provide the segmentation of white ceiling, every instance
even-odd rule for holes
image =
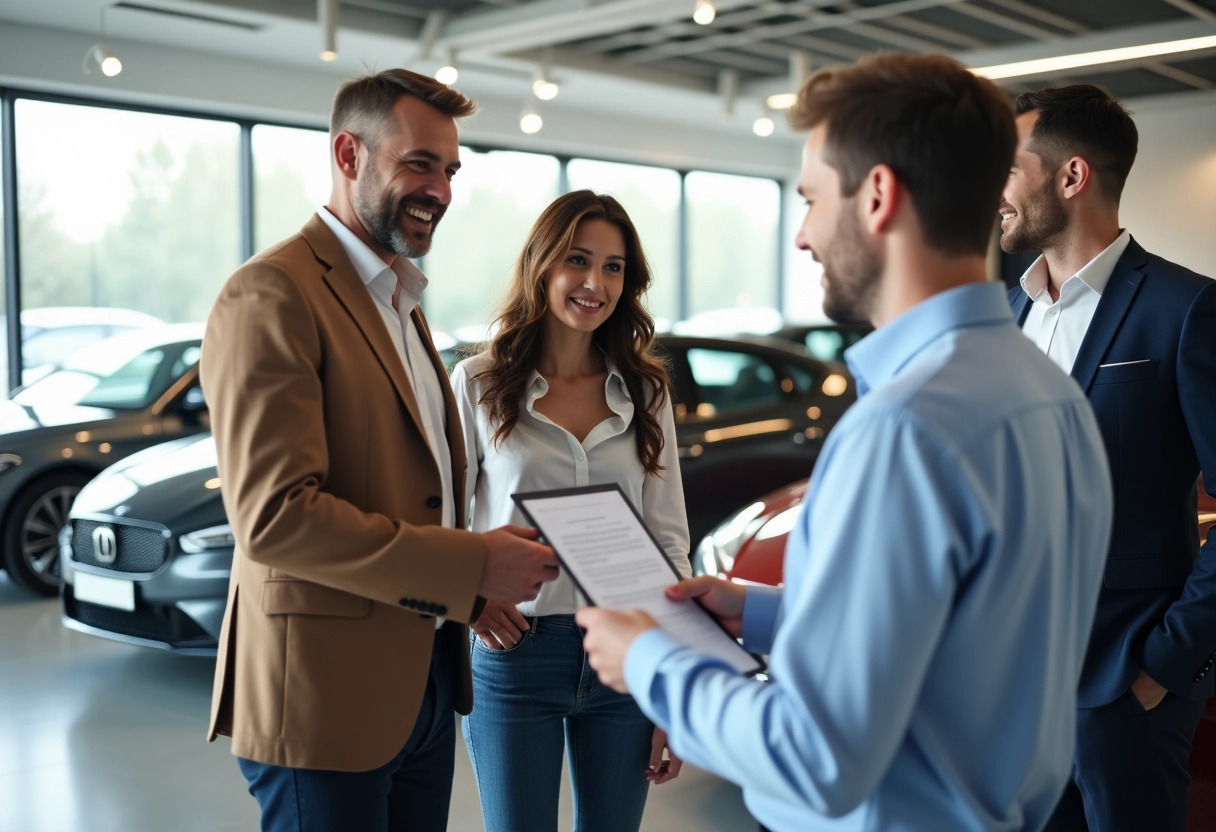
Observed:
[[[539,142],[555,152],[597,141],[605,147],[647,141],[638,124],[655,127],[646,158],[680,154],[677,145],[714,139],[744,167],[788,169],[792,139],[781,127],[768,145],[750,135],[765,95],[791,88],[791,66],[846,60],[874,49],[949,52],[973,67],[1115,45],[1216,34],[1216,0],[1104,0],[1103,4],[1053,0],[717,0],[718,18],[708,28],[691,23],[693,0],[439,0],[429,3],[394,0],[343,0],[339,5],[338,61],[321,63],[322,34],[317,21],[317,0],[0,0],[0,83],[116,97],[169,96],[175,90],[193,104],[258,111],[259,103],[232,85],[300,86],[317,92],[278,95],[282,115],[321,124],[337,79],[393,64],[433,73],[449,49],[456,49],[461,69],[459,87],[485,103],[487,133],[526,146]],[[1073,71],[1067,79],[1101,82],[1122,98],[1216,88],[1216,58],[1211,51],[1162,61],[1109,66],[1100,71]],[[557,100],[541,104],[547,128],[542,136],[525,140],[513,127],[541,58],[549,54],[562,89]],[[100,37],[104,15],[105,37],[123,57],[127,70],[114,79],[81,75],[74,56]],[[738,83],[732,118],[725,118],[721,84]],[[1062,80],[1039,77],[1005,82],[1010,89]]]

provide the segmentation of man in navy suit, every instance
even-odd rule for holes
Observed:
[[[1001,247],[1007,252],[1042,251],[1009,296],[1014,313],[1025,334],[1084,388],[1097,414],[1111,465],[1115,495],[1115,519],[1110,553],[1078,695],[1078,740],[1072,780],[1047,828],[1050,832],[1182,832],[1185,822],[1191,741],[1216,676],[1216,534],[1199,550],[1196,515],[1197,481],[1203,471],[1210,494],[1216,487],[1216,282],[1145,251],[1118,222],[1119,197],[1137,151],[1138,131],[1126,110],[1105,91],[1087,84],[1021,94],[1016,101],[1019,145],[1001,204]]]

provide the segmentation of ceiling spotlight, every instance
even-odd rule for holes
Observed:
[[[714,4],[709,0],[696,0],[692,17],[695,23],[702,25],[708,25],[712,23],[716,15],[716,10]]]
[[[434,76],[436,80],[446,85],[451,85],[457,82],[459,74],[456,61],[455,50],[448,51],[446,63],[439,67]]]
[[[104,76],[113,77],[121,73],[123,66],[120,60],[112,50],[103,43],[97,43],[86,52],[82,64],[82,70],[86,73],[91,73],[93,65],[97,66]]]
[[[534,82],[532,86],[533,92],[538,99],[546,101],[554,99],[558,95],[559,89],[558,85],[550,79],[543,77],[539,77]]]
[[[331,62],[337,59],[337,36],[339,13],[339,0],[317,0],[318,20],[322,30],[323,48],[319,55],[322,61]]]
[[[771,109],[780,110],[786,109],[793,105],[798,97],[793,93],[779,93],[767,97],[765,101],[767,107]]]
[[[542,52],[541,60],[532,87],[534,95],[539,99],[546,101],[551,100],[557,96],[559,91],[557,83],[554,81],[552,72],[553,56],[553,48],[547,48]]]
[[[763,113],[753,122],[752,129],[755,135],[761,137],[767,137],[771,136],[775,128],[774,121],[767,113]]]
[[[536,108],[528,105],[521,114],[519,125],[521,131],[526,134],[530,135],[538,133],[543,128],[543,120]]]

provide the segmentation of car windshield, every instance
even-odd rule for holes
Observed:
[[[132,350],[132,343],[107,341],[71,355],[62,367],[19,391],[13,398],[17,403],[37,408],[51,406],[91,406],[112,409],[135,409],[146,407],[161,391],[152,387],[166,354],[166,346]]]

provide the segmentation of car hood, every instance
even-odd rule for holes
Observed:
[[[0,434],[7,434],[47,427],[56,427],[103,420],[113,417],[114,411],[102,408],[78,406],[44,407],[36,408],[19,404],[11,400],[1,400],[0,405]]]
[[[72,515],[76,517],[97,514],[157,523],[176,530],[196,529],[226,523],[226,517],[220,495],[214,441],[210,434],[201,434],[155,446],[135,454],[107,469],[82,489],[72,508]]]

